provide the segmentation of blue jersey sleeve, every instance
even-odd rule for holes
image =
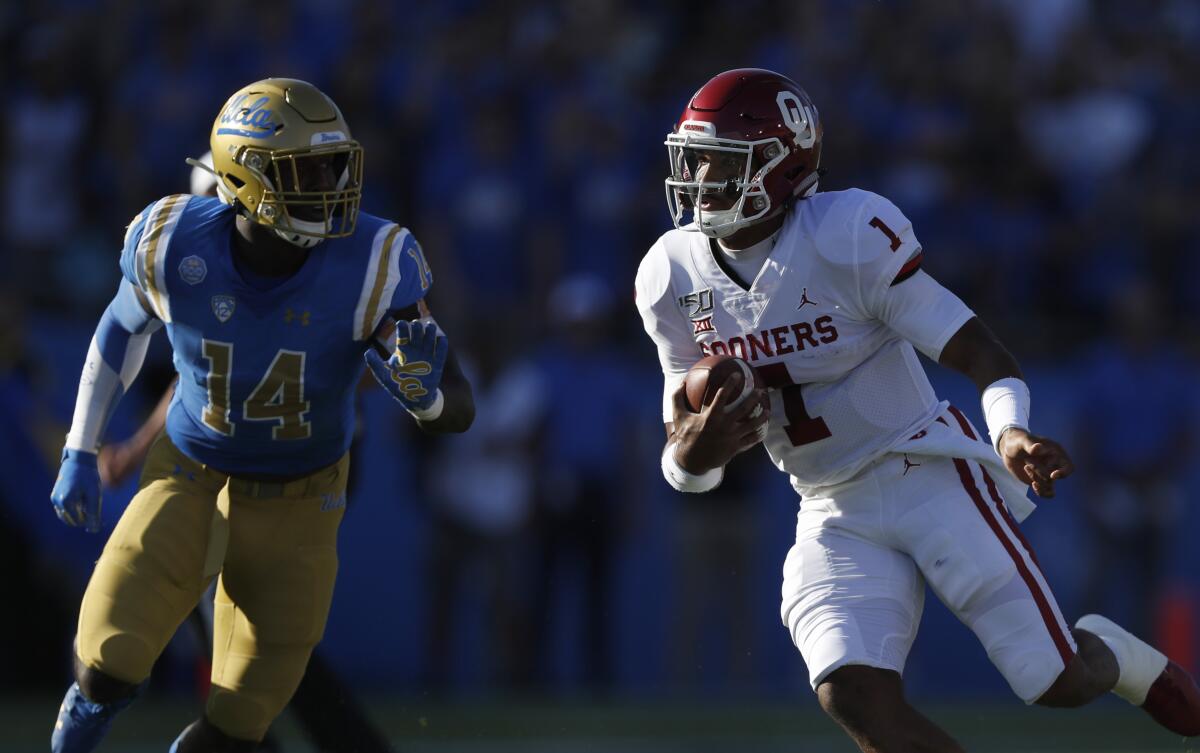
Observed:
[[[137,287],[142,289],[142,278],[138,276],[137,257],[137,248],[144,233],[148,218],[155,204],[151,204],[145,208],[132,219],[125,232],[120,259],[120,268],[125,279]]]
[[[355,340],[365,340],[373,334],[385,317],[412,306],[425,297],[432,285],[432,274],[420,246],[408,230],[393,223],[385,223],[373,235],[370,256],[365,266],[365,273],[355,315]]]
[[[390,311],[398,311],[415,304],[426,296],[433,283],[432,272],[421,247],[412,234],[407,231],[402,231],[404,235],[398,259],[400,281],[393,293],[390,306]]]

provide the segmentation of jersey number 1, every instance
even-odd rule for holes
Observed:
[[[795,384],[785,364],[775,363],[754,367],[760,380],[767,389],[779,389],[783,400],[784,412],[788,422],[784,428],[793,446],[799,446],[819,441],[833,435],[823,418],[809,416],[802,396],[802,385]]]
[[[278,425],[272,426],[272,438],[279,440],[305,439],[311,437],[311,423],[303,418],[310,408],[310,402],[304,399],[304,380],[306,353],[281,349],[277,353],[266,373],[242,406],[242,419],[253,421],[274,421]],[[233,344],[205,339],[202,343],[202,354],[209,364],[207,383],[208,402],[203,411],[202,420],[210,429],[227,436],[233,436],[237,426],[230,420],[230,376],[232,372]]]

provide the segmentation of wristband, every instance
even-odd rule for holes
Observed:
[[[698,475],[690,473],[681,467],[675,458],[676,443],[672,442],[665,447],[662,457],[662,468],[663,474],[668,483],[678,491],[690,493],[701,493],[709,491],[717,487],[723,479],[723,467],[714,468]]]
[[[992,444],[998,451],[998,443],[1004,431],[1009,428],[1018,428],[1028,430],[1030,410],[1030,390],[1023,380],[1015,377],[1009,377],[996,381],[983,390],[981,401],[982,407]]]
[[[436,390],[434,402],[429,407],[422,409],[409,409],[410,414],[419,421],[433,421],[440,417],[444,408],[444,396],[440,388]]]

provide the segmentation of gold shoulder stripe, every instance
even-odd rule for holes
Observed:
[[[156,216],[151,218],[152,225],[146,234],[147,249],[144,268],[147,291],[151,299],[152,305],[162,318],[164,310],[162,296],[159,288],[160,281],[156,279],[156,259],[163,230],[177,205],[186,199],[187,195],[173,195],[165,199]]]
[[[384,242],[382,251],[379,255],[375,276],[374,285],[364,313],[361,330],[361,340],[367,340],[373,334],[372,330],[377,318],[376,313],[388,276],[394,240],[401,229],[398,225],[392,228]]]

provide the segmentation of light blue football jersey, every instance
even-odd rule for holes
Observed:
[[[232,255],[235,210],[214,198],[175,194],[155,202],[136,217],[127,230],[121,257],[122,274],[143,292],[155,314],[164,322],[173,350],[179,382],[167,416],[166,430],[172,441],[191,458],[231,474],[297,475],[334,463],[349,448],[354,424],[354,390],[364,370],[363,354],[375,330],[387,315],[422,300],[433,280],[419,245],[405,228],[361,212],[352,236],[326,240],[311,249],[303,267],[289,279],[266,291],[249,286],[235,268]]]

